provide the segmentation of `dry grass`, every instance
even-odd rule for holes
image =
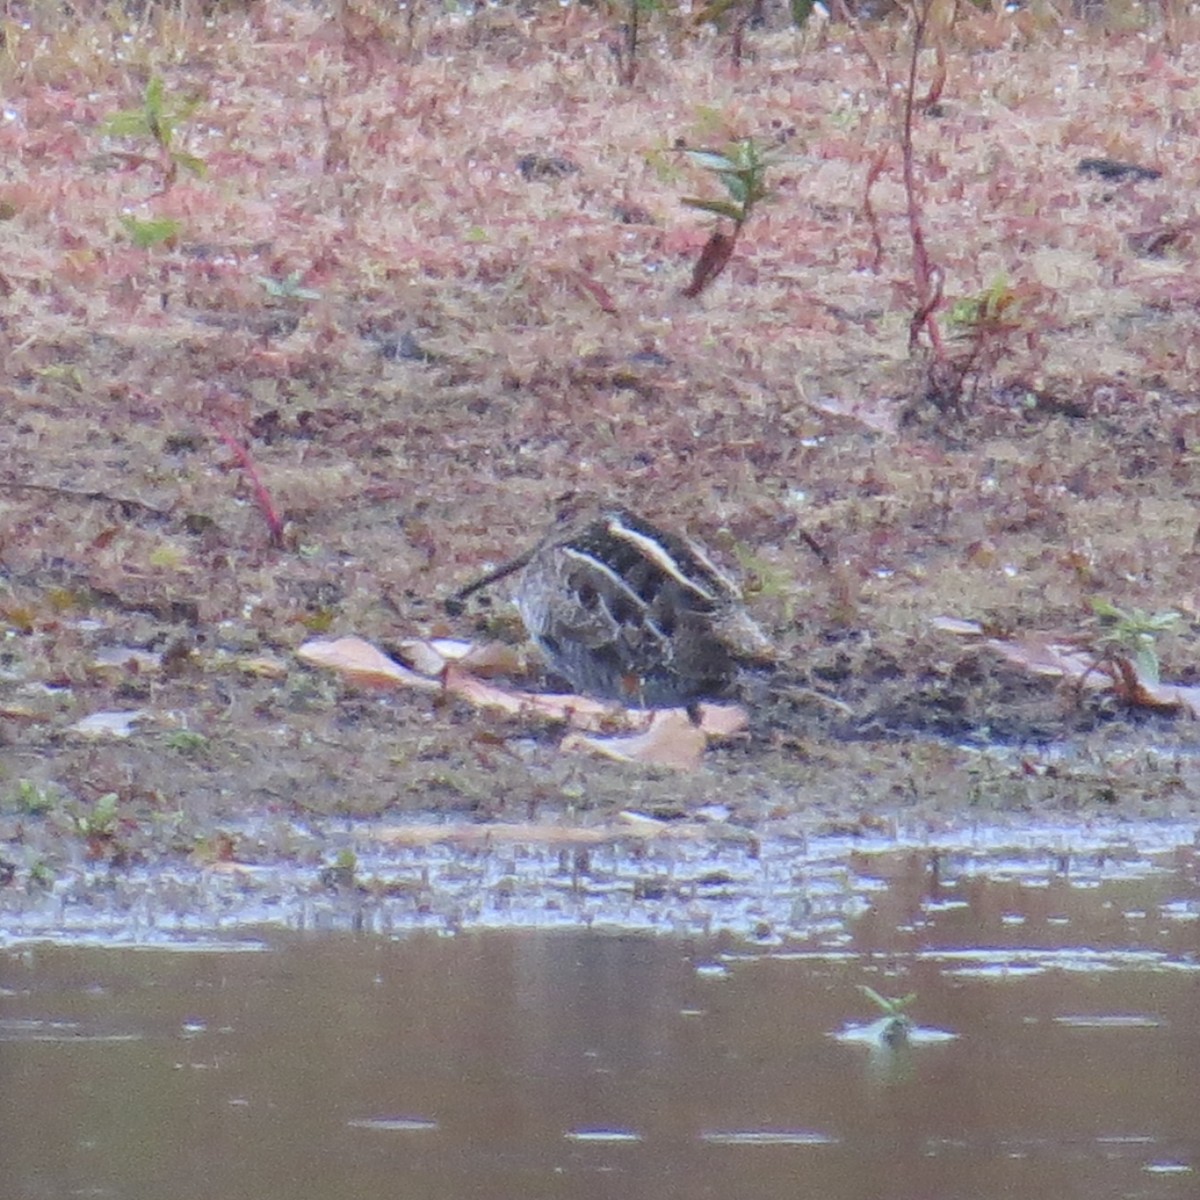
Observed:
[[[109,790],[158,810],[208,791],[218,809],[243,799],[372,811],[396,804],[495,807],[495,795],[601,804],[611,769],[622,799],[754,795],[829,774],[829,802],[895,800],[939,773],[808,744],[803,721],[761,759],[736,755],[707,783],[637,783],[613,768],[526,761],[549,752],[478,741],[469,715],[356,701],[294,669],[283,683],[244,673],[246,655],[288,656],[314,630],[387,638],[447,628],[435,601],[474,572],[529,540],[566,488],[604,489],[662,520],[686,526],[750,570],[760,615],[815,682],[890,724],[1045,735],[1080,723],[1073,701],[929,630],[929,617],[948,612],[1010,629],[1082,629],[1091,597],[1197,619],[1196,507],[1200,274],[1196,270],[1200,31],[1186,13],[1116,9],[1107,29],[1071,24],[1043,5],[1017,15],[963,10],[920,58],[920,96],[944,74],[937,106],[915,114],[914,160],[928,246],[946,297],[937,315],[952,357],[966,352],[954,305],[999,290],[1010,302],[957,393],[931,392],[928,356],[908,352],[915,288],[898,137],[909,46],[905,24],[749,33],[736,70],[722,36],[653,24],[634,86],[617,85],[612,17],[577,6],[506,7],[468,16],[344,3],[336,10],[270,0],[244,7],[99,8],[70,17],[48,3],[8,6],[0,61],[5,419],[0,430],[0,610],[7,623],[7,776],[48,776],[84,799]],[[773,196],[747,223],[727,271],[698,301],[680,295],[712,224],[679,202],[707,184],[673,149],[739,136],[780,144]],[[136,706],[209,735],[210,765],[182,767],[156,744],[80,748],[62,737],[69,722],[97,708]],[[137,108],[155,75],[169,100],[198,99],[177,140],[208,172],[166,180],[155,145],[104,135],[106,117]],[[157,676],[98,671],[92,653],[105,642],[177,650]],[[1163,172],[1159,181],[1104,181],[1075,172],[1082,157],[1128,158]],[[142,250],[131,242],[121,217],[178,222],[168,243]],[[1192,678],[1191,624],[1164,647],[1167,676]],[[571,160],[578,171],[527,180],[517,166],[528,153]],[[285,522],[283,549],[272,546],[266,504]],[[827,548],[833,566],[820,565],[801,529]]]

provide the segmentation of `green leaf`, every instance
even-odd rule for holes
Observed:
[[[1141,647],[1135,651],[1132,656],[1139,679],[1144,683],[1155,685],[1161,683],[1159,659],[1152,644]]]
[[[205,178],[207,170],[207,166],[203,159],[196,156],[180,152],[174,152],[171,156],[173,161],[189,173],[199,178]]]
[[[741,174],[722,172],[720,176],[722,182],[729,194],[739,205],[742,210],[746,208],[749,189],[746,181]]]
[[[29,873],[29,881],[31,886],[49,889],[53,885],[55,878],[53,870],[45,861],[39,859],[30,866]]]
[[[858,989],[862,993],[880,1008],[888,1017],[901,1018],[904,1010],[916,1000],[916,993],[909,993],[902,997],[885,997],[867,985],[858,984]]]
[[[174,240],[179,234],[182,227],[178,221],[165,218],[155,218],[143,220],[127,215],[121,215],[120,220],[131,240],[141,249],[149,249]]]
[[[1183,618],[1179,612],[1169,610],[1153,614],[1148,621],[1149,628],[1155,632],[1167,631],[1176,627]]]
[[[718,172],[737,172],[738,164],[722,153],[712,150],[698,149],[694,150],[690,149],[683,151],[693,163],[707,170]]]
[[[162,78],[154,75],[147,84],[143,104],[145,114],[149,122],[154,122],[160,120],[164,113],[163,103],[164,99],[164,84]]]
[[[719,216],[726,217],[736,222],[741,222],[745,217],[741,206],[725,201],[704,199],[693,197],[682,198],[682,203],[690,207],[703,211],[714,213]]]
[[[149,129],[146,116],[143,110],[125,110],[110,115],[102,124],[101,129],[107,135],[117,137],[142,137],[149,136]]]
[[[950,306],[948,313],[948,323],[955,327],[972,327],[979,323],[981,312],[981,305],[979,299],[975,297],[965,297],[954,301]]]
[[[94,807],[94,817],[97,822],[108,828],[116,821],[118,801],[118,793],[110,792],[104,794],[96,800]]]
[[[133,110],[124,110],[110,115],[101,125],[101,130],[109,136],[152,139],[164,150],[170,152],[179,125],[190,118],[202,102],[200,97],[193,97],[180,100],[167,95],[161,76],[153,76],[147,83],[140,108]],[[194,169],[187,163],[181,162],[189,171]]]
[[[1115,620],[1125,618],[1126,614],[1122,610],[1106,599],[1101,597],[1092,597],[1090,602],[1093,610],[1098,616]]]

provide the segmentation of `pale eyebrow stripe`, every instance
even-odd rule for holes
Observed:
[[[654,539],[628,527],[617,516],[608,520],[609,533],[631,542],[666,574],[685,587],[712,603],[717,604],[718,596],[681,572],[678,566],[662,545]],[[711,573],[719,579],[719,573],[698,553],[688,548],[705,569],[711,569]]]
[[[641,618],[662,642],[664,646],[669,646],[671,640],[659,623],[652,618],[650,608],[642,598],[628,586],[624,580],[601,560],[588,553],[567,545],[562,547],[563,553],[573,559],[584,562],[607,577],[626,595],[637,605],[641,613]]]
[[[600,559],[592,554],[577,549],[569,545],[564,545],[562,549],[563,553],[569,557],[578,561],[586,563],[603,574],[632,600],[644,613],[648,609],[645,602],[626,582],[623,578]]]

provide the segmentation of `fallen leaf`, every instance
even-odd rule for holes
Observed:
[[[445,642],[441,648],[434,643],[420,639],[408,639],[398,644],[397,649],[409,665],[416,671],[423,675],[434,678],[439,677],[450,658],[461,658],[463,654],[452,654],[450,645]],[[461,647],[469,648],[469,643],[454,643],[454,648]]]
[[[500,642],[486,641],[479,643],[447,638],[409,639],[399,643],[398,649],[405,660],[414,670],[431,677],[439,677],[449,663],[458,663],[478,674],[519,674],[524,666],[523,658],[516,648]]]
[[[1148,680],[1140,676],[1133,658],[1123,655],[1103,657],[1074,645],[1031,637],[1023,639],[988,639],[984,644],[996,650],[1009,661],[1026,668],[1033,674],[1066,679],[1087,688],[1112,690],[1125,703],[1135,707],[1182,710],[1194,717],[1200,716],[1200,688]]]
[[[48,714],[40,711],[28,705],[15,703],[0,705],[0,720],[29,724],[42,722],[48,719]]]
[[[467,652],[459,661],[474,672],[488,676],[496,674],[519,675],[528,669],[526,657],[521,648],[497,641],[487,641],[478,643],[469,643]]]
[[[441,687],[439,681],[414,672],[391,658],[363,639],[354,636],[331,640],[319,640],[306,643],[296,651],[297,657],[308,664],[333,670],[360,685],[384,688],[405,686],[434,691]]]
[[[886,435],[894,435],[899,432],[904,404],[893,396],[866,397],[861,396],[845,397],[822,395],[808,402],[813,409],[830,415],[847,418],[873,431]]]
[[[1200,687],[1159,683],[1155,684],[1139,682],[1139,698],[1147,707],[1180,708],[1193,717],[1200,716]]]
[[[637,734],[606,738],[578,733],[567,735],[560,748],[565,751],[583,749],[622,761],[694,771],[700,764],[707,742],[705,731],[691,721],[685,710],[674,709],[655,712],[648,730]]]
[[[70,731],[87,737],[105,737],[128,738],[132,733],[134,724],[150,715],[144,710],[130,710],[128,711],[104,711],[95,713],[78,721],[69,727]]]
[[[736,704],[724,704],[703,703],[699,704],[699,728],[710,737],[730,737],[745,730],[749,723],[749,714],[743,706]]]
[[[1095,655],[1070,644],[1031,636],[1019,640],[991,638],[983,644],[995,650],[1009,661],[1039,675],[1065,678],[1095,688],[1111,687],[1112,679],[1108,673],[1100,669]]]
[[[946,615],[941,615],[932,618],[930,624],[935,629],[960,636],[978,636],[983,634],[983,627],[979,622]]]
[[[688,769],[696,767],[709,737],[731,737],[746,728],[749,716],[741,705],[700,704],[698,726],[683,709],[652,711],[628,708],[572,694],[535,693],[498,686],[473,673],[480,668],[512,668],[512,648],[492,643],[473,644],[449,639],[411,639],[400,644],[399,649],[415,670],[397,662],[361,638],[347,637],[338,640],[306,642],[296,653],[303,662],[333,670],[360,685],[387,688],[404,686],[443,691],[479,707],[518,717],[536,717],[563,722],[575,730],[596,733],[615,729],[633,731],[632,736],[563,741],[562,749],[586,747],[613,758]]]
[[[272,656],[261,655],[241,658],[237,661],[236,666],[243,674],[258,678],[280,679],[286,677],[287,671],[286,664],[281,660]]]
[[[630,810],[623,810],[616,815],[618,820],[627,831],[643,836],[660,836],[669,829],[674,822],[669,822],[641,813]]]
[[[611,704],[575,695],[535,693],[503,688],[479,678],[452,662],[444,669],[443,682],[446,691],[481,707],[494,709],[511,715],[532,714],[555,720],[561,720],[576,728],[596,730],[611,726],[614,720],[632,723],[648,721],[648,713],[617,708]]]

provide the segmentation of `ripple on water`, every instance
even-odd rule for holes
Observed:
[[[817,1131],[801,1129],[750,1129],[746,1130],[719,1130],[702,1132],[698,1139],[707,1144],[725,1146],[808,1146],[837,1145],[840,1139]]]
[[[764,947],[817,939],[828,949],[887,895],[893,878],[922,856],[937,887],[896,920],[896,927],[918,936],[923,924],[970,914],[968,890],[984,882],[1011,884],[1023,893],[1056,889],[1056,911],[1043,916],[1046,924],[1070,921],[1061,910],[1073,894],[1118,882],[1170,881],[1182,854],[1196,854],[1196,829],[1191,824],[1117,823],[970,826],[931,834],[926,830],[867,837],[813,836],[779,822],[740,827],[717,813],[708,820],[651,823],[651,831],[614,822],[601,826],[452,824],[439,821],[287,823],[287,856],[269,865],[228,863],[163,870],[142,867],[119,874],[86,864],[42,895],[0,890],[0,947],[45,940],[78,945],[131,946],[219,952],[262,948],[239,939],[262,927],[307,932],[354,932],[393,936],[412,931],[595,929],[680,936],[728,934]],[[1035,969],[1105,970],[1106,960],[1077,955],[1074,962],[1050,959],[960,962],[957,970],[1010,978]],[[1137,900],[1120,905],[1128,920],[1191,922],[1200,915],[1195,899],[1167,895],[1157,909]],[[320,866],[348,853],[355,863],[347,878],[331,877]],[[245,832],[270,843],[261,818]],[[1024,919],[1011,903],[1005,903],[1007,924]]]
[[[51,1042],[71,1044],[92,1043],[123,1043],[141,1041],[145,1035],[135,1032],[113,1032],[89,1030],[77,1022],[33,1019],[0,1019],[0,1042]]]
[[[583,1143],[598,1143],[609,1144],[638,1143],[643,1140],[642,1135],[631,1130],[623,1129],[587,1128],[568,1131],[563,1135],[566,1140]]]
[[[416,1117],[368,1117],[364,1118],[350,1118],[345,1124],[350,1128],[387,1132],[425,1132],[434,1131],[440,1128],[437,1121]]]

